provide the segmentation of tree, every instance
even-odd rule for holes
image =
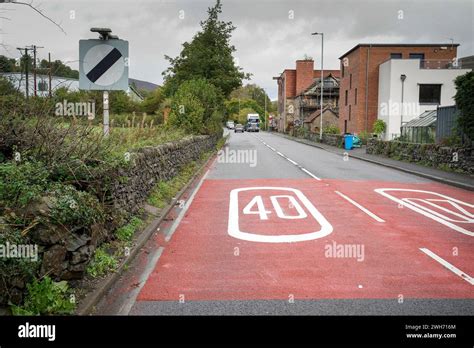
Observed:
[[[378,135],[379,135],[385,132],[386,128],[386,124],[383,120],[379,119],[378,119],[374,122],[373,127],[373,132]]]
[[[222,117],[223,111],[221,108],[223,101],[218,89],[213,85],[204,79],[198,79],[183,82],[172,98],[169,120],[169,125],[184,129],[187,132],[193,134],[212,134],[219,131],[222,127],[223,120]]]
[[[474,72],[471,71],[463,75],[459,76],[455,79],[456,90],[456,94],[454,97],[456,104],[460,114],[458,120],[458,125],[461,131],[472,141],[474,141],[474,76]]]
[[[242,80],[249,77],[239,67],[235,65],[232,54],[237,50],[230,43],[231,34],[235,28],[231,22],[220,21],[218,17],[222,10],[221,0],[217,0],[215,6],[208,9],[208,18],[200,23],[202,30],[195,35],[190,43],[185,42],[180,55],[175,58],[164,56],[170,62],[170,66],[163,74],[165,82],[164,93],[167,96],[172,96],[183,82],[188,80],[204,78],[210,83],[217,87],[224,97],[228,97],[232,91],[242,85]]]
[[[161,88],[156,88],[156,89],[149,93],[143,101],[142,104],[142,110],[147,113],[151,114],[155,113],[161,109],[161,103],[163,102],[164,98],[162,93]]]
[[[248,84],[235,90],[231,93],[231,97],[234,98],[247,99],[251,99],[255,101],[258,105],[261,110],[262,111],[258,113],[263,116],[265,108],[265,102],[267,106],[267,112],[275,111],[273,109],[272,102],[266,93],[264,89],[260,87],[255,84]]]
[[[248,108],[254,110],[251,112],[260,114],[263,118],[264,109],[260,107],[260,106],[255,100],[251,99],[241,99],[233,98],[225,102],[225,104],[227,119],[232,120],[238,115],[242,109]]]
[[[235,115],[234,116],[234,121],[237,121],[237,123],[244,124],[248,123],[247,122],[247,115],[250,113],[255,113],[257,112],[253,109],[248,107],[241,109],[239,113]]]
[[[14,86],[9,80],[5,78],[0,76],[0,96],[13,95],[18,95],[20,94]]]

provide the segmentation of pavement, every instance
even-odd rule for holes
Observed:
[[[469,190],[474,191],[474,176],[472,175],[446,171],[413,163],[391,159],[383,156],[370,154],[366,154],[366,147],[356,148],[348,151],[337,147],[326,144],[314,142],[306,139],[297,138],[279,133],[271,133],[278,136],[279,136],[311,146],[323,149],[327,151],[342,155],[347,152],[350,157],[389,167],[395,169],[444,183]]]
[[[471,191],[385,166],[347,156],[340,151],[309,146],[271,133],[230,133],[228,144],[199,182],[184,193],[185,207],[176,207],[141,251],[136,259],[97,307],[96,314],[153,315],[372,315],[471,315],[474,311],[474,203]]]

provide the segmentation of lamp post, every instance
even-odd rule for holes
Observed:
[[[404,82],[406,78],[406,75],[401,73],[400,78],[402,84],[401,93],[401,103],[400,122],[400,138],[402,135],[403,117],[404,99]]]
[[[323,63],[324,45],[324,33],[315,32],[311,34],[314,35],[321,35],[321,71],[320,92],[320,98],[321,96],[320,103],[320,133],[319,138],[321,142],[322,140],[322,135],[323,129],[322,131],[323,125],[323,99],[324,79],[324,67]]]

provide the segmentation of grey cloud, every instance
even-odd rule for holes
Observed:
[[[320,63],[320,38],[309,35],[313,31],[325,31],[325,68],[339,68],[338,57],[359,42],[399,42],[403,43],[422,42],[449,42],[448,37],[461,44],[459,51],[460,56],[473,54],[473,2],[468,0],[449,1],[429,0],[414,1],[346,0],[319,1],[311,0],[294,1],[246,0],[223,0],[223,19],[232,21],[237,28],[232,39],[237,51],[236,55],[245,71],[253,74],[251,82],[258,84],[265,88],[272,98],[276,98],[276,83],[271,79],[286,68],[294,68],[295,60],[307,54],[315,58],[318,68]],[[215,0],[164,0],[158,1],[144,0],[136,1],[114,0],[52,0],[39,2],[35,0],[48,15],[62,24],[69,35],[64,36],[58,29],[27,8],[2,4],[0,8],[15,8],[7,13],[12,21],[0,20],[0,41],[8,46],[0,49],[0,54],[17,56],[16,46],[36,44],[45,47],[39,54],[46,56],[48,51],[52,52],[53,58],[73,61],[77,60],[79,39],[95,37],[88,29],[93,26],[109,26],[121,37],[130,41],[131,65],[131,77],[162,83],[161,73],[168,66],[163,54],[174,56],[178,54],[184,41],[189,41],[199,28],[199,21],[205,18],[207,9]],[[69,14],[73,9],[77,17],[71,21]],[[403,10],[403,20],[398,19],[398,10]],[[184,11],[184,19],[179,18],[180,11]],[[295,16],[289,19],[289,11]]]

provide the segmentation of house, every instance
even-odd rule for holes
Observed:
[[[432,73],[437,69],[452,65],[456,58],[458,44],[359,44],[354,47],[339,57],[341,69],[339,115],[339,128],[345,132],[359,133],[363,131],[371,132],[374,123],[378,116],[379,110],[379,66],[389,60],[417,59],[420,70],[429,68]],[[400,103],[401,99],[392,99],[396,103]],[[400,80],[398,75],[398,84]]]
[[[406,124],[422,115],[425,121],[427,115],[433,115],[429,111],[435,111],[438,106],[454,105],[454,96],[456,92],[454,81],[456,77],[467,73],[471,69],[460,69],[458,65],[448,64],[439,64],[435,67],[424,64],[417,59],[390,59],[379,66],[378,95],[378,103],[377,118],[383,120],[387,127],[383,138],[388,141],[400,136],[401,128]],[[434,139],[434,135],[430,135],[430,139]],[[419,124],[414,121],[414,125]]]
[[[71,91],[79,91],[79,83],[78,79],[63,77],[51,76],[51,90],[53,94],[56,89],[63,87]],[[24,94],[26,94],[26,78],[23,73],[13,72],[7,73],[0,73],[0,76],[4,77],[10,81],[16,88]],[[38,96],[43,97],[49,96],[49,75],[36,74],[36,92]],[[144,99],[134,85],[130,85],[129,91],[126,91],[130,98],[135,101],[141,101]],[[29,74],[28,79],[28,91],[29,96],[34,96],[34,78],[33,74]]]
[[[321,110],[317,109],[305,118],[303,123],[305,128],[314,133],[319,133],[320,129],[320,122],[321,124],[320,114]],[[324,107],[323,112],[323,130],[330,126],[338,126],[339,117],[337,112],[329,105]]]
[[[294,103],[295,109],[294,118],[301,123],[308,116],[314,113],[315,110],[320,109],[321,95],[321,78],[319,77],[314,79],[314,82],[302,92],[294,98]],[[339,98],[339,78],[330,73],[324,79],[324,84],[323,105],[331,106],[332,110],[337,113]]]
[[[277,126],[277,130],[284,133],[295,120],[297,106],[295,103],[295,98],[306,91],[321,75],[321,70],[314,70],[314,60],[310,59],[296,60],[296,69],[286,69],[277,77],[272,78],[278,82],[278,115],[275,119]],[[331,75],[336,78],[339,78],[339,70],[324,70],[324,79]],[[300,119],[299,114],[298,115],[298,119]]]

